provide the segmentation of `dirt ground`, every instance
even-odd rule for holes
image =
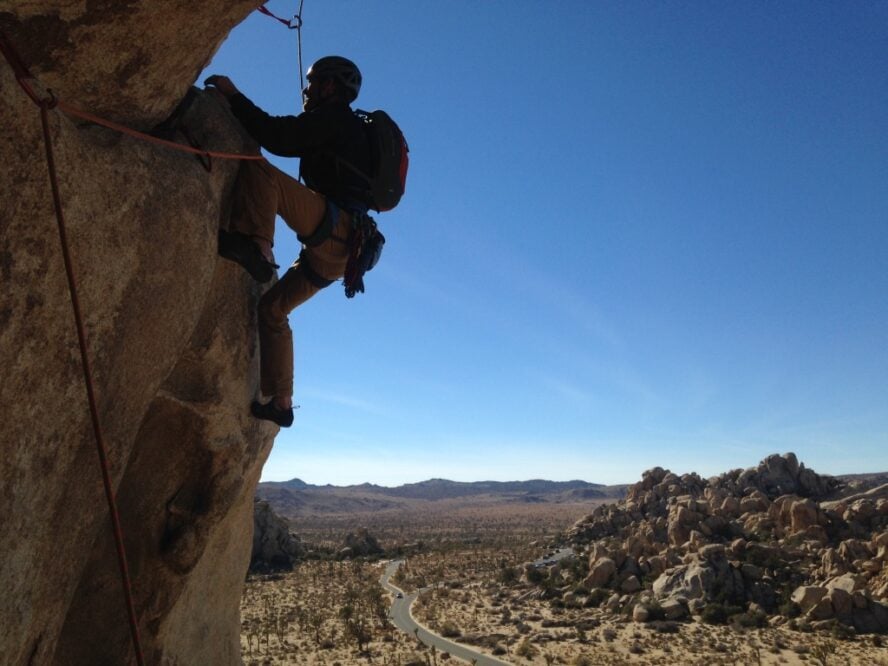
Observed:
[[[694,622],[658,625],[636,623],[598,609],[552,609],[546,601],[502,595],[498,586],[477,583],[455,589],[447,587],[426,591],[414,606],[414,616],[424,625],[508,662],[537,666],[565,663],[570,666],[635,664],[700,666],[776,664],[888,666],[888,647],[875,647],[874,636],[840,640],[824,635],[797,632],[783,628],[738,630]],[[242,603],[242,655],[247,666],[299,664],[399,664],[436,664],[447,659],[446,655],[434,654],[381,619],[391,600],[377,584],[382,565],[310,562],[285,575],[249,579]],[[364,627],[366,642],[359,647],[355,637]],[[350,625],[343,608],[353,608]]]
[[[602,609],[572,609],[552,608],[548,602],[500,594],[495,587],[478,585],[454,589],[442,588],[425,592],[414,606],[414,617],[433,630],[450,633],[456,640],[475,645],[479,650],[513,663],[534,665],[567,664],[571,665],[666,664],[684,665],[833,664],[868,666],[888,666],[888,648],[875,646],[881,640],[871,636],[840,640],[823,634],[803,633],[783,628],[750,629],[740,630],[726,626],[714,626],[695,621],[680,623],[637,623],[628,618],[614,615]]]
[[[392,664],[425,663],[425,658],[418,653],[415,639],[398,631],[385,620],[391,599],[378,583],[383,567],[359,562],[303,562],[292,573],[248,578],[241,604],[242,629],[241,634],[242,655],[246,666],[275,666],[289,664]]]

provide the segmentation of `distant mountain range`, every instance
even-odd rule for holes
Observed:
[[[367,483],[353,486],[311,485],[297,478],[282,482],[262,482],[257,489],[257,496],[270,502],[278,510],[293,515],[312,513],[345,513],[405,508],[426,502],[467,501],[482,503],[560,503],[623,498],[628,485],[609,486],[576,480],[562,482],[539,480],[502,482],[496,481],[460,482],[443,479],[435,479],[393,487],[386,487]]]
[[[265,482],[258,484],[256,497],[269,501],[277,512],[289,516],[357,513],[420,508],[427,503],[478,504],[578,503],[607,500],[616,501],[624,497],[629,485],[605,485],[576,480],[560,482],[537,479],[532,480],[503,482],[495,481],[460,482],[443,479],[434,479],[393,487],[386,487],[368,483],[348,486],[314,485],[296,478],[283,482]],[[837,475],[838,478],[861,491],[888,481],[886,473]]]

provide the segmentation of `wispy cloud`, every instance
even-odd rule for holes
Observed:
[[[368,413],[376,415],[385,416],[390,415],[390,410],[384,408],[376,403],[367,400],[363,398],[336,391],[332,391],[314,387],[309,387],[301,390],[300,395],[301,398],[312,398],[326,402],[359,410]]]
[[[541,377],[538,382],[543,388],[548,390],[573,403],[581,405],[589,405],[597,400],[596,394],[586,389],[562,380],[551,377]]]

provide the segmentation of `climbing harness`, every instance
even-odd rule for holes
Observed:
[[[300,0],[298,12],[294,15],[292,19],[285,19],[276,15],[266,8],[264,4],[257,8],[257,11],[281,23],[290,29],[297,31],[297,45],[298,65],[300,81],[300,91],[305,88],[303,73],[302,44],[302,34],[301,30],[303,25],[302,13],[304,0]]]
[[[331,237],[342,243],[346,243],[347,241],[334,235],[332,233],[339,219],[340,207],[327,198],[325,214],[317,228],[314,232],[307,236],[297,235],[297,239],[304,245],[308,247],[315,247],[321,244]]]
[[[300,254],[295,270],[300,271],[307,281],[319,289],[323,289],[331,285],[335,280],[325,278],[316,271],[311,265],[306,252],[303,250]]]

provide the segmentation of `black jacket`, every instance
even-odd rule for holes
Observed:
[[[330,103],[296,116],[271,116],[258,107],[242,94],[235,94],[229,101],[233,112],[247,131],[263,148],[279,156],[300,158],[300,174],[307,186],[346,208],[367,207],[359,193],[366,189],[367,183],[359,176],[343,165],[340,160],[346,161],[365,173],[369,172],[371,160],[370,148],[363,123],[345,102]]]

